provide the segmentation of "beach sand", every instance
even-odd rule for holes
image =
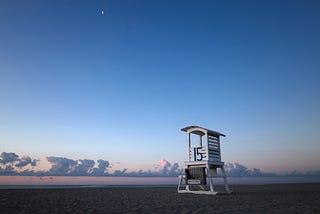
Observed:
[[[175,187],[102,187],[80,188],[46,188],[24,189],[0,189],[0,213],[4,214],[7,213],[320,213],[320,183],[315,184],[283,184],[261,185],[247,185],[231,186],[234,192],[229,195],[210,195],[178,194]]]

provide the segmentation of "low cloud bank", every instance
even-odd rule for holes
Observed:
[[[107,161],[100,159],[96,162],[98,162],[98,167],[93,167],[95,166],[95,162],[94,160],[86,159],[75,160],[63,157],[59,157],[51,156],[46,158],[48,162],[52,165],[50,169],[45,173],[49,175],[63,176],[67,175],[74,176],[85,176],[96,175],[94,176],[108,175],[108,168],[110,165],[109,161]]]
[[[268,177],[277,176],[277,174],[275,173],[270,173],[262,172],[261,169],[256,168],[252,169],[249,169],[245,166],[241,164],[237,163],[225,163],[225,171],[227,176],[232,177]]]
[[[172,163],[162,158],[153,170],[146,170],[128,171],[128,169],[117,169],[110,173],[111,164],[109,161],[101,159],[96,161],[89,159],[83,159],[75,160],[63,157],[50,156],[46,158],[51,165],[50,169],[46,171],[34,171],[34,168],[40,161],[27,156],[18,157],[20,156],[11,152],[10,153],[2,152],[0,156],[0,175],[15,175],[38,176],[115,176],[138,177],[175,177],[184,173],[184,168],[180,167],[178,163]],[[280,175],[275,173],[270,173],[262,172],[259,168],[249,169],[244,165],[237,163],[225,163],[225,170],[228,177],[263,177],[286,176],[312,176],[316,177],[320,176],[320,171],[310,171],[306,173],[300,173],[295,170],[292,172],[284,175]]]
[[[3,152],[0,156],[0,175],[11,175],[46,176],[121,176],[144,177],[161,177],[165,176],[170,177],[181,175],[183,173],[183,169],[179,168],[178,163],[171,163],[166,160],[160,160],[158,165],[152,170],[148,170],[146,171],[141,169],[137,171],[128,171],[128,169],[116,170],[110,174],[109,170],[111,167],[111,163],[106,160],[100,159],[96,161],[89,159],[83,159],[75,160],[68,158],[64,157],[50,156],[45,158],[51,165],[50,169],[46,171],[34,171],[33,167],[38,164],[39,160],[33,159],[28,156],[22,156],[21,158],[16,154],[11,152],[9,153]],[[32,168],[31,170],[28,168]]]
[[[40,160],[34,159],[33,159],[30,157],[25,155],[20,158],[17,154],[11,152],[7,153],[8,152],[2,152],[0,156],[0,175],[24,175],[24,173],[28,174],[32,173],[30,174],[34,173],[33,171],[29,171],[28,169],[21,171],[17,170],[29,166],[33,167],[36,166],[39,161]]]
[[[32,159],[28,156],[22,156],[20,159],[19,156],[17,154],[10,152],[11,153],[2,152],[0,156],[0,164],[9,166],[13,167],[14,166],[20,168],[27,166],[27,165],[36,166],[38,160],[34,159]]]

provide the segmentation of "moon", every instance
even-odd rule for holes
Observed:
[[[102,9],[101,14],[104,15],[104,11]]]

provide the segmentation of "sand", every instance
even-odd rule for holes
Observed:
[[[230,195],[208,195],[178,194],[175,187],[115,187],[73,188],[48,188],[26,189],[0,189],[0,213],[4,214],[7,213],[320,213],[320,183],[315,184],[293,184],[232,186],[234,192]]]

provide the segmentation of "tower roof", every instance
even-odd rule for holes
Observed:
[[[200,135],[205,135],[203,134],[207,133],[211,135],[218,136],[216,135],[225,137],[225,135],[216,131],[215,131],[208,129],[198,126],[188,126],[186,127],[181,129],[181,131],[190,132]]]

